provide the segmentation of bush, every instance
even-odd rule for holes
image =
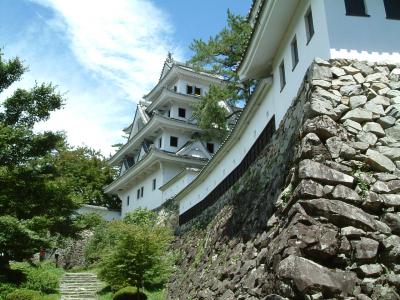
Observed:
[[[11,293],[12,292],[18,288],[14,285],[10,283],[1,283],[0,281],[0,299],[5,299],[7,295]]]
[[[21,284],[21,287],[26,288],[24,289],[39,291],[46,294],[57,293],[59,285],[59,279],[63,272],[62,270],[57,268],[50,262],[45,262],[35,266],[31,265],[27,263],[14,263],[12,267],[16,269],[20,270],[26,274],[26,281]]]
[[[172,269],[172,262],[171,255],[168,254],[168,248],[172,237],[172,233],[170,229],[162,226],[141,226],[129,224],[120,221],[118,222],[110,223],[110,230],[115,232],[118,228],[118,240],[115,246],[109,248],[107,252],[102,256],[102,260],[100,264],[99,274],[100,278],[110,284],[113,290],[117,290],[125,286],[131,286],[142,287],[142,284],[155,286],[156,285],[161,286],[167,279]]]
[[[38,300],[42,299],[41,293],[37,291],[25,289],[17,289],[6,296],[5,300]]]
[[[147,296],[143,293],[138,291],[137,288],[133,287],[126,287],[119,290],[114,294],[113,299],[114,300],[146,300],[147,298]]]
[[[105,222],[101,216],[99,214],[95,213],[88,213],[86,214],[78,215],[75,220],[75,225],[81,230],[89,229],[93,229],[100,225],[101,225]]]

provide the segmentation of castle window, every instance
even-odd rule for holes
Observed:
[[[137,199],[141,198],[140,197],[140,189],[138,189],[137,192]]]
[[[189,85],[187,85],[187,94],[193,94],[193,86]]]
[[[307,44],[310,42],[314,34],[314,28],[312,12],[311,8],[310,8],[305,17],[306,30],[307,38]]]
[[[345,0],[346,15],[351,16],[368,16],[370,15],[366,14],[366,9],[364,0]]]
[[[156,179],[153,179],[152,185],[152,189],[155,190],[156,188]]]
[[[292,70],[294,70],[298,63],[299,62],[298,49],[296,36],[295,36],[292,41],[291,45],[292,63]]]
[[[127,200],[126,203],[128,207],[130,203],[130,196],[127,196]]]
[[[174,92],[177,92],[177,86],[174,86]]]
[[[170,139],[170,146],[173,147],[177,147],[178,145],[178,137],[171,136]]]
[[[207,149],[210,153],[214,153],[214,144],[212,143],[207,143]]]
[[[144,187],[141,187],[140,192],[140,196],[143,197],[144,193]]]
[[[282,61],[279,67],[280,83],[281,91],[282,91],[286,84],[286,79],[285,72],[284,61]]]
[[[178,116],[182,118],[186,118],[186,109],[182,108],[179,108],[178,111]]]
[[[162,137],[160,137],[159,141],[158,139],[158,145],[160,149],[162,146]]]
[[[400,20],[400,1],[398,0],[384,0],[384,3],[386,14],[387,19],[393,19]]]
[[[202,95],[201,94],[201,88],[197,87],[195,87],[194,90],[194,94],[198,96]]]

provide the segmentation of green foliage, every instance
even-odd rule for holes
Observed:
[[[227,120],[228,115],[228,111],[224,107],[220,105],[222,99],[226,99],[230,97],[223,88],[211,84],[209,91],[201,100],[197,105],[193,115],[198,121],[198,126],[205,131],[203,138],[207,140],[214,140],[212,139],[222,140],[226,135],[228,131]]]
[[[366,198],[370,189],[370,184],[366,181],[363,179],[362,172],[360,169],[356,169],[358,170],[354,171],[353,176],[354,176],[356,185],[358,186],[361,192],[360,191],[360,195],[362,198]]]
[[[194,40],[190,47],[194,54],[188,63],[192,65],[199,70],[212,73],[221,76],[226,83],[222,86],[215,86],[211,88],[208,93],[202,100],[195,113],[195,117],[199,121],[199,125],[206,133],[206,138],[211,139],[215,138],[221,140],[227,133],[228,121],[231,117],[227,114],[227,110],[220,107],[219,102],[224,101],[232,106],[236,106],[238,101],[247,101],[254,86],[254,81],[248,81],[240,82],[236,72],[247,45],[251,32],[251,27],[246,17],[235,15],[228,10],[227,15],[227,27],[225,27],[216,35],[212,37],[206,42],[201,39]]]
[[[15,290],[6,296],[5,300],[38,300],[42,299],[41,296],[42,296],[40,292],[32,290],[26,289],[18,289],[16,290]]]
[[[159,226],[141,226],[119,222],[110,223],[111,227],[117,225],[119,232],[118,240],[114,247],[109,249],[102,258],[99,275],[104,280],[109,283],[114,290],[129,285],[140,287],[144,285],[156,285],[165,282],[170,271],[172,261],[167,253],[169,243],[171,242],[172,236],[171,231],[167,228]]]
[[[239,65],[242,55],[246,49],[247,43],[251,33],[251,27],[246,18],[232,13],[228,9],[227,16],[227,27],[225,27],[216,35],[212,37],[206,42],[201,39],[195,39],[189,48],[195,53],[188,63],[190,63],[203,70],[207,70],[215,74],[222,76],[228,80],[236,77],[236,70]]]
[[[0,282],[0,299],[5,299],[7,295],[11,293],[12,292],[18,288],[13,284],[9,283],[4,283]]]
[[[0,253],[4,254],[0,258],[0,269],[8,270],[8,260],[21,260],[29,257],[42,247],[47,247],[51,244],[49,238],[53,233],[70,234],[73,230],[71,214],[80,205],[70,195],[70,188],[58,173],[51,161],[56,154],[59,146],[64,143],[65,136],[61,133],[47,132],[38,133],[34,131],[34,125],[38,122],[47,120],[51,112],[62,107],[64,99],[52,84],[36,84],[31,90],[18,89],[1,103],[0,110]],[[4,61],[0,52],[0,92],[20,78],[25,70],[18,59]]]
[[[7,88],[13,83],[19,80],[22,76],[26,68],[24,68],[22,62],[17,58],[6,61],[3,60],[3,55],[1,51],[0,52],[0,93],[5,89]]]
[[[289,185],[282,193],[281,197],[284,203],[287,203],[290,199],[292,197],[294,190],[293,192],[293,188],[292,185]]]
[[[138,290],[138,289],[134,287],[129,286],[119,290],[114,294],[113,299],[114,300],[144,300],[148,299],[146,295]]]
[[[94,229],[99,226],[103,224],[105,222],[102,217],[98,214],[94,213],[88,213],[86,214],[78,215],[76,219],[75,220],[75,224],[78,228],[82,230],[89,229]]]
[[[61,108],[65,101],[52,84],[37,84],[29,90],[18,89],[0,104],[0,254],[0,269],[4,272],[10,272],[8,265],[10,260],[22,260],[28,258],[41,248],[50,248],[54,246],[55,236],[73,236],[79,229],[73,219],[73,214],[82,204],[87,203],[112,207],[118,207],[119,203],[118,199],[104,196],[102,187],[113,180],[114,171],[107,166],[104,158],[96,151],[83,147],[72,149],[66,144],[64,134],[59,132],[36,132],[33,127],[39,122],[48,120],[52,112]],[[0,93],[14,82],[20,79],[25,70],[19,59],[3,60],[3,55],[0,51]]]
[[[46,294],[57,293],[59,287],[59,283],[60,279],[63,274],[63,270],[55,267],[53,263],[49,262],[44,262],[36,266],[26,263],[13,263],[12,266],[13,269],[20,270],[26,275],[26,280],[20,284],[20,287],[27,289],[32,290],[38,291]]]
[[[172,268],[172,257],[168,252],[168,248],[172,238],[172,233],[171,229],[157,224],[156,213],[144,209],[140,209],[128,214],[122,221],[114,221],[101,225],[97,227],[85,250],[85,257],[87,261],[98,266],[100,270],[99,274],[101,278],[111,285],[112,290],[117,290],[126,286],[147,287],[160,287],[166,280]]]
[[[156,224],[157,220],[157,214],[154,212],[147,209],[141,208],[139,208],[135,210],[126,214],[124,218],[124,222],[130,224],[140,226],[153,226]]]
[[[114,209],[116,208],[120,208],[120,202],[118,197],[106,195],[103,191],[103,187],[113,181],[116,171],[108,165],[105,158],[98,151],[85,147],[79,147],[75,149],[71,149],[65,146],[64,148],[59,151],[58,155],[54,157],[54,164],[58,172],[63,178],[67,185],[71,187],[71,196],[81,203],[103,206]]]

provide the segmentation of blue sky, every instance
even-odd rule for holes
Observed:
[[[49,122],[37,125],[37,130],[66,130],[71,146],[86,145],[102,151],[107,157],[112,151],[111,144],[123,141],[121,129],[132,121],[136,103],[154,86],[159,76],[167,52],[171,51],[177,59],[185,60],[190,57],[189,45],[194,38],[206,39],[220,30],[225,25],[227,9],[245,15],[250,8],[251,0],[205,0],[201,1],[177,0],[0,0],[0,45],[6,58],[17,56],[23,59],[29,70],[22,80],[14,85],[0,96],[0,102],[17,87],[29,88],[36,82],[51,82],[58,86],[58,90],[65,95],[66,103],[63,109],[53,114]]]

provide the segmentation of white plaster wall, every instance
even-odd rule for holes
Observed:
[[[119,196],[122,201],[121,210],[121,214],[123,218],[127,212],[132,211],[138,208],[154,209],[162,204],[162,192],[157,188],[163,184],[163,177],[162,170],[158,168],[158,170],[148,175],[144,178],[134,182],[129,189],[119,194]],[[144,194],[143,198],[137,199],[137,190],[144,186]],[[153,179],[156,179],[157,185],[156,189],[152,190]],[[127,197],[130,196],[129,206],[127,206]]]
[[[160,185],[159,186],[166,184],[168,182],[178,174],[184,170],[184,166],[171,163],[164,163],[166,162],[162,163],[162,181]]]
[[[201,92],[203,96],[208,90],[208,85],[194,79],[184,78],[180,78],[182,79],[177,79],[179,80],[170,87],[172,90],[174,85],[178,86],[177,87],[177,92],[182,94],[186,94],[186,86],[189,85],[195,86],[201,88]]]
[[[395,20],[387,19],[385,10],[383,0],[365,0],[367,12],[371,17],[346,16],[345,4],[343,0],[324,0],[325,4],[328,28],[329,28],[329,37],[331,48],[331,58],[345,58],[375,61],[391,61],[400,62],[400,20]]]
[[[168,129],[163,132],[162,137],[162,150],[164,150],[170,152],[177,152],[191,137],[188,133],[184,133]],[[170,137],[173,136],[178,137],[178,145],[179,146],[175,147],[170,146]]]
[[[181,200],[180,205],[180,214],[186,211],[206,197],[242,160],[248,151],[274,114],[277,127],[283,118],[287,110],[296,96],[308,68],[315,57],[329,58],[329,44],[327,26],[325,15],[324,1],[318,0],[308,0],[300,3],[292,22],[289,26],[286,36],[282,40],[281,45],[273,62],[273,84],[253,116],[250,122],[234,146],[224,157],[207,177],[204,181],[198,183],[194,189]],[[304,17],[310,6],[312,7],[315,33],[311,40],[307,46],[306,30]],[[299,56],[299,63],[292,72],[292,62],[290,44],[295,34],[297,36],[297,40]],[[283,58],[285,60],[286,80],[286,87],[281,91],[280,86],[278,68]]]
[[[163,196],[162,197],[164,202],[173,197],[186,187],[186,186],[194,180],[198,174],[198,172],[190,171],[188,171],[185,175],[170,186],[163,192]]]
[[[90,205],[88,206],[85,205],[77,210],[77,213],[81,215],[93,213],[97,214],[107,221],[117,220],[121,218],[121,215],[119,211],[105,209],[102,207],[98,207]]]
[[[194,109],[188,105],[184,104],[174,103],[170,108],[170,117],[173,118],[180,120],[186,121],[192,117]],[[179,117],[179,108],[183,108],[186,109],[186,118]]]

